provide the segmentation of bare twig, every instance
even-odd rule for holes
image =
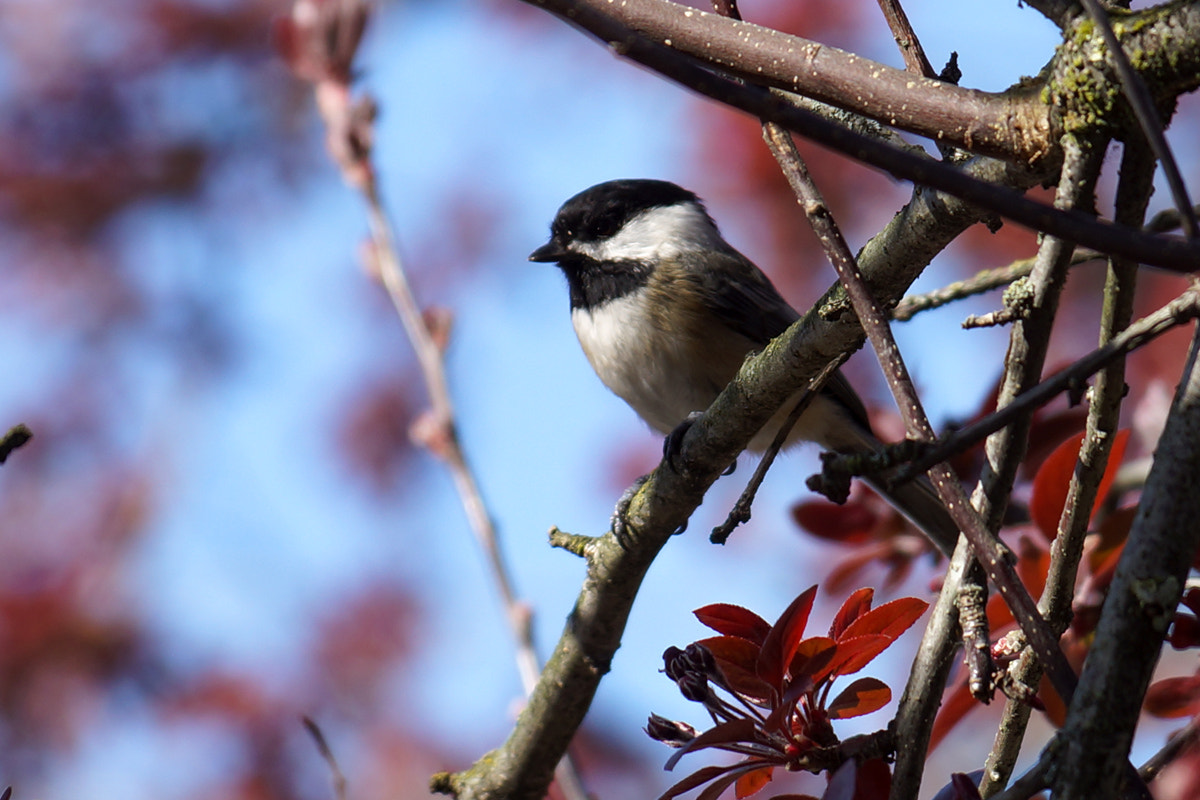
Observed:
[[[895,720],[896,739],[906,744],[897,751],[889,800],[904,800],[918,796],[933,724],[954,659],[954,654],[959,641],[958,595],[966,572],[976,566],[969,544],[961,538],[952,557],[912,666],[906,686],[899,703]]]
[[[933,432],[892,335],[887,321],[867,289],[855,261],[788,134],[777,126],[767,125],[765,129],[768,142],[833,265],[876,352],[905,422],[909,437],[918,441],[932,441]],[[930,469],[930,478],[955,521],[967,537],[980,562],[1001,593],[1044,664],[1048,675],[1061,696],[1068,697],[1074,690],[1075,676],[1058,646],[1057,637],[1050,632],[1013,568],[1011,554],[983,525],[978,516],[971,511],[960,485],[947,466],[939,464]]]
[[[343,0],[339,3],[319,4],[306,0],[297,0],[292,17],[280,24],[281,50],[299,76],[313,82],[317,106],[326,127],[328,148],[346,183],[360,192],[365,201],[372,240],[373,263],[412,345],[423,375],[431,407],[411,430],[413,437],[444,461],[451,473],[472,532],[485,555],[515,643],[518,672],[526,694],[531,694],[540,673],[530,610],[517,596],[493,520],[462,446],[439,343],[423,317],[398,254],[394,234],[380,194],[372,152],[375,105],[369,97],[355,99],[352,94],[353,61],[371,9],[365,0]],[[556,774],[566,797],[583,800],[587,797],[569,759],[564,757]]]
[[[892,312],[892,320],[897,321],[907,321],[919,313],[938,308],[952,302],[997,289],[1029,275],[1035,262],[1034,258],[1019,259],[1006,266],[983,270],[964,280],[955,282],[927,293],[905,297]],[[1078,250],[1072,264],[1102,257],[1094,251]],[[1085,259],[1083,254],[1090,254],[1090,258]]]
[[[926,293],[907,296],[893,309],[892,316],[893,321],[907,321],[919,313],[937,308],[961,299],[998,289],[1030,274],[1037,258],[1026,258],[1017,260],[1005,266],[983,270],[968,278]],[[1182,216],[1174,207],[1157,212],[1142,229],[1148,233],[1161,233],[1179,229],[1182,223]],[[1104,254],[1088,248],[1076,247],[1069,265],[1073,267],[1105,258]],[[1200,206],[1195,206],[1192,213],[1200,215]]]
[[[1029,800],[1050,785],[1050,773],[1052,766],[1052,760],[1045,752],[1037,763],[1014,781],[1006,790],[992,796],[991,800]]]
[[[879,5],[892,32],[893,37],[897,44],[905,61],[906,68],[909,72],[929,78],[937,77],[909,20],[898,0],[879,0]]]
[[[765,478],[767,472],[785,443],[788,435],[800,417],[811,404],[824,384],[848,358],[850,354],[846,353],[831,361],[813,380],[809,388],[800,398],[779,429],[771,443],[763,453],[750,480],[722,524],[713,529],[710,535],[710,541],[715,544],[725,544],[733,529],[751,519],[751,508],[758,489]]]
[[[1196,745],[1200,738],[1200,716],[1193,716],[1186,726],[1170,736],[1166,744],[1139,768],[1139,773],[1145,781],[1149,783],[1155,779],[1163,769],[1186,750]]]
[[[996,406],[1002,409],[1023,393],[1036,385],[1040,377],[1059,298],[1074,245],[1060,238],[1046,236],[1040,244],[1036,263],[1027,283],[1030,294],[1027,313],[1011,327],[1004,374]],[[992,530],[998,529],[1004,514],[1020,463],[1024,457],[1032,412],[1031,408],[1013,416],[985,442],[986,460],[983,474],[971,500]],[[1082,141],[1077,137],[1069,135],[1064,142],[1064,168],[1058,183],[1055,205],[1068,208],[1091,207],[1095,184],[1104,150],[1103,144]]]
[[[330,770],[333,786],[335,800],[347,800],[347,781],[333,753],[323,732],[316,722],[307,716],[303,716],[302,723],[314,741],[317,748]]]
[[[1147,344],[1159,336],[1200,316],[1200,293],[1195,289],[1188,289],[1161,308],[1130,325],[1113,339],[1017,397],[1008,405],[956,431],[939,442],[897,473],[894,479],[897,483],[911,479],[931,466],[969,448],[991,434],[1002,429],[1014,419],[1048,403],[1060,393],[1081,391],[1087,378],[1114,360]]]

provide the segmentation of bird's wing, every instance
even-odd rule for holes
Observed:
[[[730,328],[753,342],[760,348],[784,331],[799,315],[781,296],[761,270],[739,253],[731,250],[720,254],[709,252],[704,255],[707,263],[688,272],[699,280],[706,297],[721,320]]]
[[[708,269],[695,270],[719,318],[733,330],[751,340],[760,348],[779,335],[800,316],[782,297],[770,281],[760,269],[739,253],[731,251],[721,255],[729,261],[723,264],[718,262]],[[824,392],[843,406],[853,420],[869,430],[868,416],[862,401],[839,370],[825,383]]]

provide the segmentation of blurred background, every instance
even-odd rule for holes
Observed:
[[[0,0],[0,355],[0,430],[23,421],[36,437],[0,468],[0,786],[13,785],[16,798],[329,798],[329,773],[299,722],[307,714],[323,727],[357,798],[423,797],[432,771],[463,768],[504,739],[521,698],[504,614],[443,465],[408,441],[408,427],[427,402],[410,348],[384,293],[361,266],[364,208],[327,160],[309,88],[293,78],[268,44],[271,19],[290,10],[285,0]],[[554,267],[526,262],[561,201],[593,183],[621,176],[679,181],[704,197],[727,238],[768,271],[788,298],[802,308],[833,281],[761,141],[757,122],[721,109],[626,63],[559,20],[514,0],[381,2],[360,52],[361,87],[377,98],[380,181],[419,300],[453,314],[448,367],[467,453],[478,473],[545,655],[557,637],[584,574],[578,559],[547,547],[547,528],[600,534],[622,489],[656,464],[661,443],[590,373],[570,326],[565,285]],[[851,549],[804,535],[789,513],[816,461],[809,451],[786,456],[768,479],[752,520],[721,549],[705,537],[741,489],[749,468],[717,483],[695,520],[656,562],[586,726],[579,753],[587,786],[599,797],[653,796],[672,782],[660,769],[668,751],[641,733],[648,713],[703,723],[659,671],[662,650],[706,635],[690,610],[709,602],[741,603],[772,620],[800,590],[823,583],[812,625],[821,630],[850,588],[876,584],[880,598],[928,594],[933,562],[850,570],[838,595],[824,581]],[[964,85],[995,91],[1039,70],[1058,40],[1053,26],[1020,3],[919,0],[906,8],[936,67],[958,50]],[[961,318],[999,305],[993,296],[924,315],[899,330],[930,412],[939,424],[972,415],[995,382],[1005,331],[960,331]],[[873,2],[760,2],[745,3],[745,17],[901,66],[893,41]],[[812,147],[804,151],[852,246],[858,247],[905,202],[910,188]],[[933,265],[916,288],[928,289],[1033,252],[1033,236],[1007,225],[996,235],[973,230]],[[1131,378],[1152,432],[1182,361],[1176,338],[1139,357]],[[1058,362],[1093,346],[1100,269],[1073,275],[1068,302],[1081,302],[1078,324],[1056,335]],[[848,374],[896,432],[871,353],[854,358]],[[868,671],[899,689],[919,634],[916,630]],[[944,746],[946,766],[977,765],[991,743],[988,733]],[[1198,139],[1174,136],[1186,176],[1196,179]],[[1159,277],[1145,288],[1144,308],[1179,284]],[[887,711],[842,726],[844,734],[884,725]],[[1176,131],[1195,125],[1196,103],[1186,101]]]

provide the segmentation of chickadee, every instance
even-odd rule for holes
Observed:
[[[668,435],[694,412],[705,411],[738,371],[748,354],[760,350],[800,316],[785,300],[760,269],[725,241],[697,195],[672,183],[658,180],[632,179],[601,182],[563,203],[551,225],[551,239],[528,257],[533,262],[556,262],[567,278],[573,325],[588,361],[602,381],[656,431]],[[877,450],[882,444],[871,432],[863,403],[839,371],[832,377],[796,423],[788,442],[812,441],[829,450],[845,453]],[[919,526],[944,553],[952,553],[959,532],[929,484],[920,479],[889,490],[872,482],[874,487]],[[750,443],[750,449],[762,450],[769,444],[793,405],[789,402]]]

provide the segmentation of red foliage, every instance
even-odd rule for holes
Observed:
[[[397,377],[378,381],[359,388],[355,396],[350,399],[341,417],[336,441],[338,456],[379,495],[393,493],[408,474],[414,452],[409,432],[413,421],[411,382]]]
[[[1085,434],[1080,433],[1059,445],[1042,464],[1034,478],[1030,509],[1032,519],[1049,541],[1057,535],[1059,521],[1066,504],[1069,485],[1076,468],[1079,453]],[[1122,461],[1129,436],[1129,430],[1118,431],[1114,438],[1107,466],[1098,488],[1097,499],[1104,500]]]
[[[908,597],[871,609],[872,589],[860,589],[849,596],[832,620],[829,636],[804,637],[817,586],[798,595],[772,626],[750,610],[726,604],[707,605],[695,612],[700,621],[722,634],[664,654],[667,675],[676,681],[686,698],[703,703],[720,723],[698,736],[690,726],[653,716],[646,730],[653,737],[680,748],[667,763],[668,770],[685,754],[709,747],[750,755],[730,767],[704,767],[675,784],[661,798],[665,800],[709,783],[701,797],[714,798],[732,784],[739,799],[757,792],[769,783],[775,767],[821,771],[840,765],[847,757],[834,755],[839,742],[831,727],[832,720],[864,715],[883,707],[891,700],[891,688],[875,678],[857,678],[830,700],[834,679],[860,671],[924,614],[926,602]],[[869,800],[886,797],[891,778],[885,763],[868,760],[858,767],[857,787],[852,796]],[[768,714],[747,713],[717,696],[715,688],[731,694],[745,708],[760,707]]]
[[[1200,675],[1167,678],[1154,683],[1147,691],[1143,706],[1144,710],[1151,715],[1162,718],[1175,718],[1193,716],[1200,712]]]

